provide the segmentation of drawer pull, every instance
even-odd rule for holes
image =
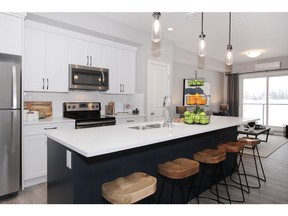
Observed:
[[[56,127],[52,127],[48,128],[44,128],[44,130],[53,130],[58,128]]]
[[[127,120],[127,122],[134,122],[134,120]]]

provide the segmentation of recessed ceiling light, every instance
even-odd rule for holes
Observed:
[[[169,27],[167,30],[169,31],[173,31],[175,29],[173,27]]]
[[[261,55],[262,53],[262,51],[260,50],[250,50],[246,52],[246,55],[251,58],[255,58]]]
[[[186,19],[188,20],[192,20],[196,18],[196,13],[192,12],[190,12],[186,14]]]

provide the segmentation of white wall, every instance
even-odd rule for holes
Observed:
[[[266,63],[280,61],[281,68],[283,69],[288,68],[288,56],[282,56],[284,57],[280,57],[271,59],[264,59],[260,61],[255,60],[253,61],[243,63],[235,64],[233,66],[232,72],[237,73],[251,72],[255,71],[255,64]]]

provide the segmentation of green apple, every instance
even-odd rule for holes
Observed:
[[[195,121],[194,120],[193,116],[189,116],[188,118],[188,122],[186,123],[191,124]]]
[[[201,119],[201,118],[200,114],[196,114],[194,118],[194,121],[197,123],[199,123]]]
[[[190,110],[189,112],[188,110],[184,112],[184,116],[186,117],[187,115],[187,117],[190,116]]]
[[[203,116],[201,120],[200,121],[201,124],[208,124],[209,122],[209,116]]]

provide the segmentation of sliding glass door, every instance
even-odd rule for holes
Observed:
[[[268,77],[269,84],[268,87],[269,95],[268,102],[269,100],[268,108],[269,112],[268,113],[268,125],[273,126],[283,126],[283,124],[288,124],[288,76],[281,76],[277,77]]]
[[[280,127],[282,128],[284,124],[288,124],[288,71],[280,72],[255,73],[251,74],[240,75],[239,83],[240,89],[240,116],[258,118],[261,119],[257,122],[263,125],[271,127]]]

